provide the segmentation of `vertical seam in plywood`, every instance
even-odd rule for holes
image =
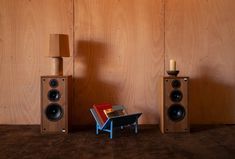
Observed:
[[[72,14],[73,12],[73,20],[72,24],[73,22],[72,26],[73,24],[72,29],[72,33],[73,39],[72,37],[73,41],[72,40],[73,45],[72,43],[73,49],[73,54],[72,52],[73,56],[73,61],[72,59],[73,63],[73,66],[72,64],[73,71],[72,75],[74,76],[74,71],[75,73],[74,69],[75,71],[74,67],[75,59],[75,6],[74,2],[75,4],[74,0],[72,1],[73,5],[73,9]]]
[[[165,29],[166,31],[165,25],[166,27],[165,23],[166,19],[165,20],[166,16],[165,17],[166,12],[165,14],[166,10],[165,7],[166,9],[165,5],[166,1],[165,3],[166,0],[163,0],[163,45],[164,45],[163,47],[164,61],[163,71],[163,75],[165,75],[165,70],[166,72],[165,68],[165,64],[166,54],[166,40]]]
[[[75,87],[73,87],[74,83],[75,83],[74,80],[75,82],[74,78],[75,72],[75,67],[74,69],[75,65],[75,55],[76,57],[75,52],[75,0],[72,1],[73,5],[73,12],[72,10],[73,14],[73,22],[72,26],[73,24],[72,29],[73,27],[72,31],[73,41],[72,47],[73,45],[73,60],[72,60],[73,62],[72,67],[73,71],[72,80],[71,78],[72,84],[72,98],[71,100],[72,102],[70,106],[71,106],[70,111],[70,112],[74,112],[73,111],[72,109],[75,103],[74,96],[75,98]],[[69,124],[72,125],[72,121],[71,119]],[[71,114],[70,114],[71,116],[73,115]]]

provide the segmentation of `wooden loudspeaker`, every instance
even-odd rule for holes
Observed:
[[[160,107],[160,124],[159,122],[161,132],[164,133],[186,132],[189,132],[189,125],[188,118],[189,120],[188,111],[188,86],[189,78],[187,77],[174,77],[169,76],[171,77],[163,77],[162,84],[162,94],[161,92],[162,97],[162,101]]]
[[[41,133],[68,133],[68,110],[71,104],[71,92],[72,92],[71,88],[72,76],[42,76],[41,79]]]

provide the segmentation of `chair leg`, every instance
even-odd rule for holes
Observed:
[[[111,121],[110,124],[110,139],[114,138],[113,137],[113,121]]]
[[[135,125],[135,133],[138,133],[138,120],[136,120]]]
[[[99,132],[99,127],[97,123],[96,125],[96,133],[98,136]]]

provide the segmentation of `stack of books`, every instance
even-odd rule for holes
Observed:
[[[104,104],[97,104],[93,105],[94,110],[95,110],[98,117],[102,125],[108,120],[108,118],[119,116],[127,115],[127,113],[121,106],[120,109],[116,108],[114,109],[111,104],[106,103]]]

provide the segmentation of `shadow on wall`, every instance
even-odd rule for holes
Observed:
[[[230,124],[234,123],[235,119],[235,115],[233,114],[235,111],[234,102],[235,104],[235,95],[234,86],[230,86],[223,83],[225,77],[216,75],[216,76],[212,73],[216,72],[207,67],[202,67],[201,70],[202,70],[201,77],[197,78],[190,79],[189,95],[189,104],[190,122],[193,124]]]
[[[107,60],[106,58],[108,53],[107,49],[106,44],[94,41],[79,41],[77,44],[77,51],[74,58],[75,69],[74,76],[75,76],[74,81],[74,104],[72,112],[72,125],[91,125],[95,124],[94,120],[89,110],[94,104],[101,103],[116,103],[116,99],[117,101],[115,90],[116,90],[115,86],[109,83],[104,83],[106,82],[101,79],[105,79],[100,75],[103,74],[107,75],[101,67]]]

